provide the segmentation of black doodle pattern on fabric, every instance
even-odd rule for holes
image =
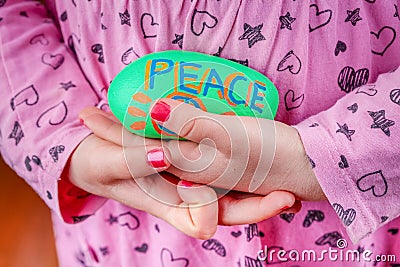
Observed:
[[[160,232],[160,230],[158,224],[155,225],[155,229],[159,234]]]
[[[350,130],[347,125],[346,123],[342,125],[341,126],[338,122],[337,124],[339,128],[336,132],[336,133],[340,133],[344,134],[349,141],[352,141],[351,137],[355,132],[355,130]]]
[[[381,129],[383,133],[389,137],[390,137],[390,127],[396,124],[395,123],[393,120],[391,120],[386,118],[385,115],[385,110],[380,110],[376,112],[370,111],[368,111],[368,113],[373,120],[373,124],[371,125],[371,129]]]
[[[387,216],[381,216],[381,223],[387,222],[386,221],[390,218]]]
[[[309,125],[309,127],[314,128],[319,126],[319,123],[311,123],[313,124]]]
[[[73,218],[73,223],[76,223],[74,224],[85,221],[86,220],[93,215],[82,215],[80,216],[71,216],[72,220]]]
[[[259,259],[255,259],[251,257],[247,256],[245,256],[244,261],[244,266],[247,267],[263,267],[263,265]]]
[[[231,235],[236,238],[240,236],[241,236],[242,232],[239,230],[237,231],[231,231]]]
[[[172,44],[178,44],[179,48],[182,49],[183,45],[183,40],[184,34],[175,34],[175,38],[172,42]]]
[[[6,4],[7,0],[0,0],[0,7],[2,7]]]
[[[140,24],[144,39],[157,37],[157,32],[159,24],[155,22],[153,17],[151,14],[147,13],[143,13],[141,17]]]
[[[20,125],[18,121],[15,121],[14,124],[13,128],[11,132],[8,137],[8,139],[14,139],[15,141],[15,145],[17,146],[20,142],[23,137],[24,137],[24,133],[21,126]]]
[[[248,47],[250,48],[256,43],[260,41],[266,40],[264,36],[262,35],[261,31],[263,27],[263,24],[260,24],[254,27],[246,23],[245,22],[243,27],[244,29],[244,33],[239,38],[239,40],[248,40]]]
[[[133,47],[131,47],[126,51],[125,51],[121,57],[121,61],[124,65],[128,65],[136,59],[140,57],[134,50]]]
[[[223,49],[221,48],[223,47],[218,47],[218,51],[212,55],[215,56],[220,57],[220,55]]]
[[[98,43],[93,45],[92,44],[91,50],[93,53],[98,54],[98,61],[101,63],[105,63],[103,48],[103,45]]]
[[[296,19],[291,16],[290,12],[287,12],[284,16],[280,16],[279,19],[279,20],[281,23],[280,29],[284,29],[285,28],[289,30],[292,30],[292,24]]]
[[[40,44],[44,46],[47,46],[49,43],[48,39],[46,38],[45,34],[41,33],[42,34],[38,34],[32,37],[29,42],[31,45]]]
[[[47,190],[46,191],[46,195],[49,200],[52,200],[53,198],[51,193]]]
[[[297,74],[300,72],[302,65],[302,63],[298,56],[294,54],[293,50],[292,50],[288,52],[279,63],[277,67],[277,71],[281,72],[286,70],[290,70],[288,71],[293,74]]]
[[[200,11],[196,9],[195,8],[191,19],[191,30],[194,35],[199,36],[203,33],[206,28],[212,29],[213,28],[218,24],[218,19],[207,11]]]
[[[351,106],[347,107],[347,110],[352,111],[350,112],[354,113],[358,111],[358,104],[356,103],[352,104]]]
[[[109,216],[110,217],[106,219],[106,223],[107,222],[111,225],[115,223],[120,225],[121,227],[125,227],[130,230],[135,230],[139,228],[140,224],[138,217],[133,214],[129,211],[128,212],[122,213],[117,216],[113,216],[111,213]]]
[[[73,88],[77,86],[71,82],[73,81],[69,81],[67,82],[60,82],[60,86],[62,86],[59,88],[66,90],[64,91],[68,91],[71,88]]]
[[[83,251],[79,251],[79,252],[75,254],[75,258],[79,264],[83,267],[90,267],[92,266],[87,264],[89,264],[89,260],[86,259],[87,257]]]
[[[64,22],[68,19],[67,11],[66,11],[62,12],[62,14],[60,15],[60,19],[63,23]]]
[[[390,228],[392,229],[388,229],[388,232],[392,234],[393,235],[397,235],[399,232],[399,228]]]
[[[99,249],[103,256],[106,256],[110,254],[109,248],[106,246],[104,247],[100,247]]]
[[[307,228],[311,226],[314,221],[318,222],[322,222],[324,220],[325,216],[323,212],[319,210],[309,210],[308,209],[307,214],[303,222],[303,227]]]
[[[19,15],[23,17],[27,17],[28,18],[29,17],[27,12],[25,11],[20,11]]]
[[[394,42],[396,38],[396,32],[394,28],[388,26],[384,26],[376,33],[371,31],[370,34],[373,36],[371,44],[372,48],[371,52],[374,54],[378,55],[383,56],[384,54],[387,50]],[[388,40],[390,40],[384,44],[381,40],[380,42],[381,35],[386,36],[381,39]],[[388,35],[391,35],[391,39],[386,37],[390,36]]]
[[[64,56],[61,54],[55,54],[55,55],[48,53],[44,53],[41,58],[42,63],[49,66],[54,70],[57,70],[64,62]]]
[[[243,60],[233,59],[230,58],[229,60],[240,64],[246,66],[248,66],[248,59]]]
[[[42,126],[42,121],[47,121],[49,125],[55,126],[60,124],[63,123],[66,118],[68,113],[68,109],[66,104],[63,100],[61,102],[51,107],[44,112],[40,115],[36,122],[36,126],[39,128],[43,127]]]
[[[393,89],[390,93],[390,98],[392,102],[398,105],[400,105],[400,89]]]
[[[131,25],[130,19],[131,20],[130,14],[126,8],[125,11],[123,13],[119,12],[120,21],[121,25],[128,25],[130,27]]]
[[[383,174],[381,169],[377,171],[373,172],[364,175],[356,181],[357,188],[362,192],[367,192],[371,190],[374,197],[380,197],[385,196],[388,190],[388,185],[386,179]]]
[[[346,227],[350,226],[355,219],[356,217],[356,210],[355,210],[352,208],[350,208],[346,210],[338,203],[334,203],[332,206],[336,213],[344,224]]]
[[[283,213],[279,215],[279,217],[289,223],[292,223],[290,222],[294,219],[295,215],[294,213]]]
[[[168,249],[167,248],[163,248],[161,251],[160,255],[161,265],[163,267],[187,267],[189,264],[189,259],[185,257],[174,257],[173,253]]]
[[[308,155],[306,155],[309,162],[313,170],[315,168],[316,166],[316,165],[313,159]],[[314,125],[313,127],[315,127]]]
[[[395,9],[395,13],[394,13],[393,17],[397,17],[400,21],[399,10],[398,12],[398,7],[395,3],[394,5]]]
[[[362,20],[359,13],[360,12],[360,8],[356,8],[355,10],[347,10],[347,19],[346,17],[345,22],[349,22],[354,26],[356,26],[357,22]]]
[[[244,228],[246,235],[246,239],[249,243],[255,236],[259,236],[259,234],[258,225],[255,223],[251,224],[250,224],[246,227],[244,227]]]
[[[340,163],[339,161],[338,166],[342,169],[348,168],[349,166],[347,159],[344,155],[340,155]]]
[[[328,244],[332,247],[336,248],[338,240],[343,238],[341,234],[339,232],[335,231],[333,231],[325,234],[316,240],[315,243],[316,245],[321,246]]]
[[[35,155],[32,155],[32,157],[26,156],[24,161],[26,169],[30,172],[32,171],[32,167],[31,162],[32,162],[38,166],[42,169],[44,169],[41,161],[39,157]]]
[[[75,35],[77,34],[72,34],[68,37],[67,42],[69,48],[72,52],[75,57],[76,58],[77,58],[77,54],[75,46],[74,38],[74,36],[77,41],[78,41],[78,45],[80,43],[80,39]]]
[[[345,43],[342,41],[338,40],[338,41],[335,48],[334,53],[335,56],[338,56],[340,52],[345,52],[347,50],[347,46],[346,43]]]
[[[287,111],[289,111],[300,107],[302,104],[304,100],[304,94],[299,95],[301,96],[295,97],[295,92],[292,90],[288,90],[285,95],[285,106]]]
[[[226,255],[226,250],[225,248],[218,240],[214,239],[207,239],[209,240],[205,240],[202,244],[202,247],[206,250],[214,251],[216,254],[222,257],[225,257]]]
[[[365,94],[369,96],[374,96],[376,95],[378,91],[374,88],[376,88],[376,85],[372,84],[373,85],[368,85],[362,86],[358,88],[357,87],[356,94],[361,94],[359,93]]]
[[[29,106],[32,106],[38,103],[39,99],[39,95],[34,85],[33,84],[23,89],[19,92],[12,98],[11,97],[10,105],[12,110],[15,110],[16,107],[24,103]]]
[[[135,247],[135,251],[142,253],[146,253],[148,249],[148,244],[146,243],[144,243],[140,246]]]
[[[49,153],[51,156],[54,162],[57,162],[59,158],[59,154],[63,153],[65,149],[65,146],[63,145],[57,145],[59,146],[55,146],[49,149]]]
[[[347,66],[343,68],[339,74],[338,79],[338,84],[342,91],[348,93],[352,91],[356,88],[366,84],[368,82],[369,76],[369,70],[366,68],[360,69],[356,71],[351,66]]]
[[[312,19],[316,21],[312,23],[314,25],[309,24],[309,32],[312,32],[327,25],[331,20],[332,16],[332,10],[326,9],[328,10],[319,11],[319,7],[315,4],[311,4],[313,5],[310,5],[310,9],[315,9],[315,12],[312,14],[313,16],[310,15],[310,23]],[[320,16],[324,16],[325,19],[326,20],[321,23],[322,19],[321,20]],[[328,17],[325,16],[329,15],[328,16]]]

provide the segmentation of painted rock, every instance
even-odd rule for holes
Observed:
[[[133,62],[122,70],[111,83],[108,93],[108,99],[111,111],[129,131],[135,134],[151,138],[167,138],[176,139],[177,137],[174,133],[154,122],[149,115],[151,104],[160,98],[170,98],[187,103],[208,112],[227,115],[250,116],[269,119],[274,119],[277,109],[279,100],[276,88],[268,78],[256,71],[247,67],[229,60],[196,52],[180,51],[165,51],[146,55]]]

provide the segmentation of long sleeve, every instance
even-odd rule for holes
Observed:
[[[75,60],[74,56],[68,51],[54,22],[46,16],[47,12],[45,7],[38,2],[30,1],[9,0],[1,2],[0,13],[0,96],[1,100],[0,111],[0,139],[1,153],[5,161],[36,191],[52,210],[56,212],[67,222],[78,222],[92,214],[103,204],[105,200],[82,191],[65,181],[60,181],[60,177],[70,155],[76,147],[90,132],[78,121],[78,111],[87,106],[94,106],[99,103],[99,98],[88,83]]]
[[[308,154],[318,180],[329,201],[345,226],[352,241],[356,242],[373,232],[382,225],[394,219],[400,215],[400,114],[400,68],[392,72],[380,75],[375,83],[362,86],[358,88],[338,101],[333,107],[309,118],[295,126],[299,132]]]

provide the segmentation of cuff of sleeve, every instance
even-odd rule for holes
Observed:
[[[354,180],[352,179],[344,166],[337,148],[330,133],[327,129],[321,122],[328,121],[324,116],[325,111],[294,126],[298,131],[312,166],[317,179],[328,200],[344,225],[348,235],[352,242],[356,243],[374,231],[379,226],[371,218],[373,217],[370,210],[365,206],[362,198],[356,188]]]
[[[54,142],[55,146],[51,148],[45,154],[49,157],[43,162],[47,162],[47,166],[43,166],[46,171],[41,179],[42,182],[40,195],[44,197],[46,203],[65,223],[78,223],[88,218],[92,215],[106,202],[105,198],[91,194],[73,185],[66,179],[61,179],[64,168],[68,168],[69,157],[84,138],[91,134],[90,130],[80,125],[74,125],[71,127],[67,127],[63,129],[65,132],[60,132],[59,138]]]

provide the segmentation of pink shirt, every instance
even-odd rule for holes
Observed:
[[[34,188],[52,210],[60,266],[262,266],[280,261],[275,254],[272,260],[257,259],[257,253],[266,246],[276,250],[314,250],[318,253],[328,249],[372,251],[371,262],[333,261],[326,255],[324,262],[282,262],[280,266],[400,266],[399,218],[400,210],[400,70],[394,71],[400,64],[400,17],[398,11],[399,1],[366,0],[340,1],[314,0],[307,4],[301,1],[252,1],[242,0],[156,1],[48,0],[49,13],[39,2],[19,0],[0,0],[0,96],[2,100],[0,134],[1,153],[7,163]],[[261,72],[271,79],[279,90],[280,100],[277,119],[298,129],[318,179],[329,201],[303,204],[303,210],[297,214],[281,215],[257,224],[220,228],[212,239],[205,241],[189,238],[166,223],[143,212],[88,194],[69,185],[60,186],[59,177],[72,151],[90,132],[78,122],[77,114],[86,105],[107,109],[106,93],[110,82],[117,73],[133,60],[148,53],[171,49],[180,49],[213,54],[237,61]],[[397,255],[397,262],[375,262],[379,254]],[[337,248],[339,239],[347,240],[348,248]]]

